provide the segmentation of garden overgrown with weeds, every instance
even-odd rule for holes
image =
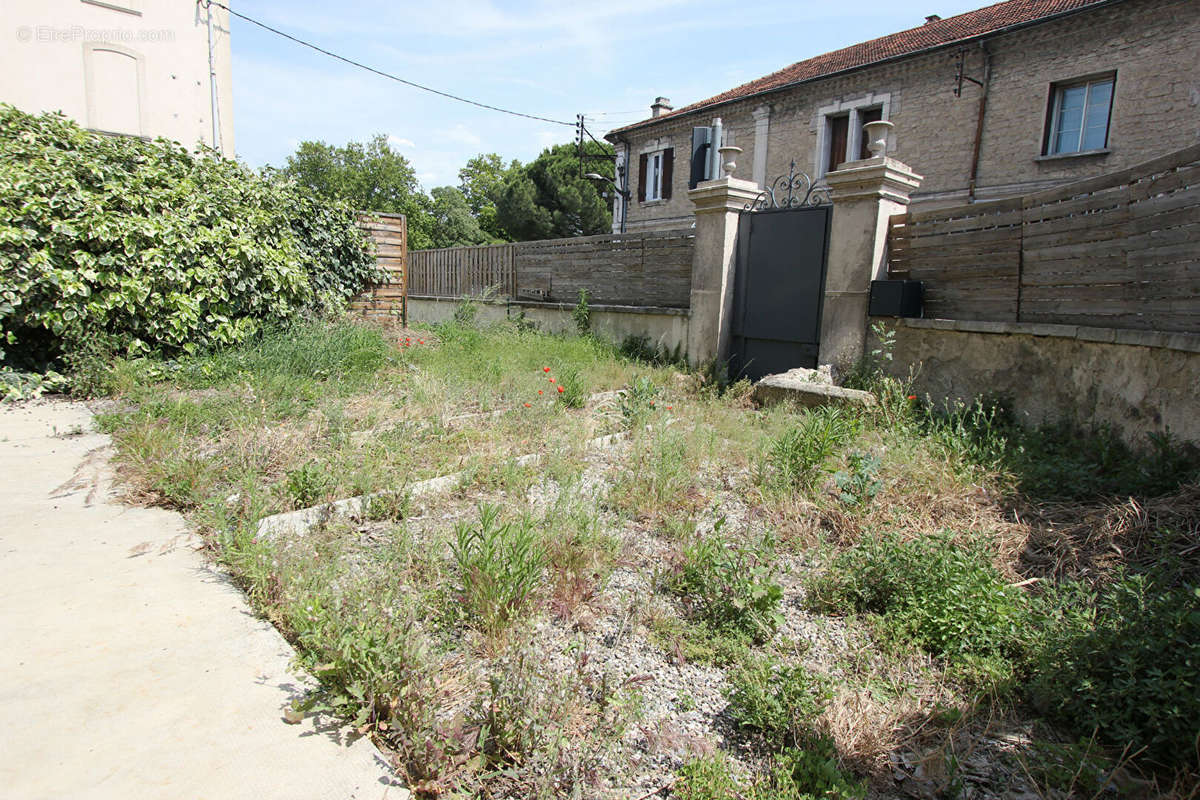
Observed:
[[[452,323],[415,330],[346,321],[303,321],[208,354],[81,364],[75,381],[95,394],[129,500],[180,508],[265,617],[286,635],[321,686],[284,712],[289,722],[333,714],[385,748],[417,797],[807,798],[922,797],[1196,797],[1200,784],[1200,457],[1165,436],[1131,449],[1109,431],[1067,426],[1022,430],[996,402],[948,403],[921,397],[868,362],[856,376],[878,399],[874,408],[755,408],[745,382],[725,386],[645,354],[645,344],[617,349],[588,336],[550,336],[518,323],[478,327],[467,303]],[[328,514],[299,532],[262,527],[265,518],[352,497],[364,498],[358,514]],[[454,474],[438,492],[425,481]]]

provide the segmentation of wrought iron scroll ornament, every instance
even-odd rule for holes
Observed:
[[[797,172],[794,159],[789,166],[789,174],[777,177],[768,187],[763,190],[753,202],[745,206],[745,210],[754,211],[822,206],[832,203],[828,187],[817,187],[805,172]]]

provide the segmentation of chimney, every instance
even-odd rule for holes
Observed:
[[[932,14],[925,17],[925,24],[928,24],[939,21],[943,18],[936,14]]]
[[[667,97],[657,97],[651,107],[651,112],[652,118],[656,118],[673,110],[673,107]]]

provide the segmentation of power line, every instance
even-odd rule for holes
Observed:
[[[348,58],[291,35],[238,12],[215,0],[196,0],[210,6],[217,6],[231,15],[284,38],[338,60],[408,86],[473,106],[510,115],[539,121],[574,127],[574,123],[514,111],[472,100],[416,83]]]

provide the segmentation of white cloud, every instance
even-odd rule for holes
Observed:
[[[446,140],[462,144],[474,146],[478,146],[483,144],[483,139],[464,124],[459,123],[449,129],[440,131],[438,135]]]
[[[389,135],[387,142],[393,147],[399,149],[413,149],[418,146],[412,140],[394,135]]]

